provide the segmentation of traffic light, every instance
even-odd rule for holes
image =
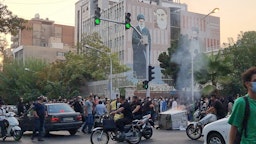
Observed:
[[[148,82],[149,81],[145,80],[143,82],[143,87],[144,89],[148,89]]]
[[[94,22],[95,25],[99,25],[101,21],[100,19],[101,15],[101,13],[99,12],[102,10],[98,7],[95,8]]]
[[[130,19],[131,15],[130,13],[125,13],[125,27],[126,31],[128,28],[129,30],[131,26],[130,21],[131,23],[131,17]]]
[[[148,69],[148,79],[149,77],[148,81],[150,81],[154,79],[156,77],[153,77],[153,74],[155,74],[154,70],[153,72],[154,68],[153,66],[149,66]]]

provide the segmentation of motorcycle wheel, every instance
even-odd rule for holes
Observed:
[[[153,133],[153,131],[151,127],[150,128],[146,128],[143,132],[142,136],[146,139],[150,139],[152,137]]]
[[[90,137],[91,144],[108,144],[109,140],[109,136],[108,133],[102,130],[96,130],[94,131],[93,131]]]
[[[13,137],[15,141],[19,141],[22,137],[23,133],[21,130],[15,130],[13,133]]]
[[[133,134],[133,136],[129,138],[130,139],[126,141],[130,144],[136,144],[140,143],[141,139],[142,136],[139,128],[135,128],[134,130],[131,130]]]
[[[191,124],[189,125],[188,125],[186,129],[186,133],[189,138],[193,140],[196,140],[200,138],[202,134],[202,128],[199,124],[195,129],[194,126],[195,125]]]

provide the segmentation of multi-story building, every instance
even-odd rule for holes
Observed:
[[[52,21],[47,18],[45,19],[41,19],[38,13],[37,15],[36,13],[35,17],[28,21],[26,25],[26,29],[21,30],[18,35],[12,36],[11,39],[12,43],[11,47],[13,50],[13,54],[15,59],[22,59],[23,61],[28,57],[32,57],[45,59],[46,61],[50,62],[54,61],[58,59],[63,60],[64,55],[62,54],[69,51],[74,47],[74,26],[71,26],[56,24]]]
[[[151,41],[150,64],[155,67],[155,78],[152,82],[160,84],[163,83],[162,78],[161,70],[158,59],[160,53],[167,52],[167,50],[173,41],[179,39],[180,35],[186,35],[190,39],[194,39],[196,44],[196,49],[200,52],[207,52],[219,49],[220,39],[220,18],[208,15],[200,14],[187,11],[187,5],[179,3],[179,0],[102,0],[80,0],[76,3],[75,30],[75,42],[77,43],[81,42],[83,36],[88,35],[94,32],[97,32],[101,35],[103,43],[110,48],[112,53],[118,53],[120,63],[126,65],[132,69],[131,71],[124,74],[130,79],[137,82],[141,79],[145,79],[145,77],[138,77],[136,73],[134,73],[133,68],[134,61],[133,60],[133,50],[132,41],[133,29],[126,30],[124,25],[102,20],[100,25],[94,26],[94,13],[97,6],[101,8],[101,18],[109,19],[114,21],[121,22],[125,22],[125,13],[131,13],[131,23],[134,27],[138,25],[137,17],[139,14],[143,14],[145,18],[145,25],[149,30],[151,37]]]

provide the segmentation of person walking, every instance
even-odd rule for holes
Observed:
[[[88,126],[87,133],[92,133],[91,132],[94,122],[93,115],[93,97],[91,94],[88,99],[85,103],[84,107],[85,117],[85,122],[83,127],[82,130],[83,133],[86,133],[85,131]]]
[[[255,144],[256,142],[256,130],[255,132],[256,124],[256,116],[255,118],[256,112],[256,67],[251,67],[242,74],[242,79],[244,87],[247,89],[247,93],[244,97],[240,97],[235,100],[232,110],[231,115],[229,118],[228,122],[231,126],[229,134],[229,144],[233,144],[238,136],[236,134],[241,133],[241,140],[240,144]],[[247,124],[244,128],[242,134],[241,131],[243,126],[243,120],[245,116],[246,102],[244,99],[248,98],[249,110],[249,115],[246,115],[247,119]]]
[[[37,102],[35,103],[33,108],[34,122],[34,128],[33,133],[31,139],[31,140],[35,140],[34,139],[36,136],[37,130],[38,132],[38,141],[45,141],[42,139],[43,135],[44,123],[45,117],[47,117],[47,114],[45,105],[43,104],[45,99],[44,96],[41,96],[37,98]]]

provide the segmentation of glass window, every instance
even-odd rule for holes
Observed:
[[[57,113],[70,112],[74,112],[74,111],[69,105],[65,104],[56,104],[54,105],[48,105],[48,113]]]

